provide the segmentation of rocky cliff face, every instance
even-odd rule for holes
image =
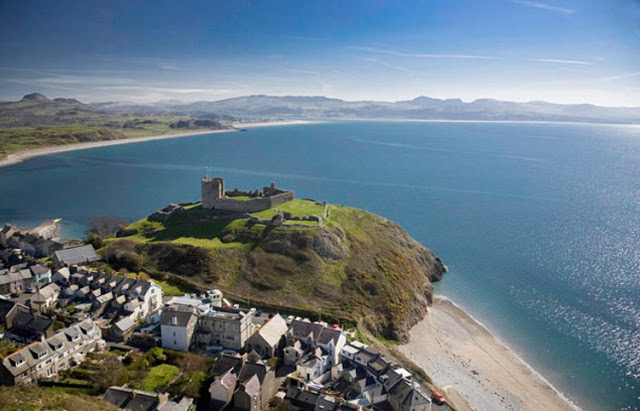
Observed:
[[[211,234],[212,240],[221,239],[224,246],[202,248],[186,244],[178,244],[181,240],[168,241],[172,227],[168,226],[164,235],[156,229],[150,242],[138,246],[138,252],[144,255],[145,269],[151,272],[179,275],[204,288],[220,287],[228,294],[274,307],[303,309],[309,312],[351,320],[364,325],[375,334],[406,342],[410,328],[424,317],[433,295],[432,282],[442,278],[443,266],[433,253],[417,242],[396,224],[362,210],[338,206],[330,206],[329,217],[323,226],[301,227],[265,227],[238,220]],[[182,233],[186,232],[183,215],[180,227]]]

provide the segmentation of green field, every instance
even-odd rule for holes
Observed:
[[[151,392],[154,391],[162,392],[176,376],[180,373],[180,369],[174,365],[166,364],[162,364],[150,369],[147,375],[142,382],[142,386],[143,390]]]

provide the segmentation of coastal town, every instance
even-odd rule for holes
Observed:
[[[78,390],[122,409],[133,410],[380,410],[422,411],[453,408],[438,389],[382,352],[366,339],[354,325],[329,322],[314,317],[267,309],[227,296],[219,289],[182,291],[164,281],[155,280],[145,273],[113,270],[91,244],[59,241],[48,233],[51,222],[32,230],[21,230],[7,224],[0,232],[0,384],[8,386],[30,386]],[[293,200],[293,192],[280,190],[273,184],[260,192],[225,192],[222,178],[210,179],[207,174],[202,182],[203,206],[216,212],[242,214],[272,207]],[[286,220],[321,222],[327,217],[326,213],[313,219],[277,214],[272,220],[255,222],[271,226],[285,225]],[[161,220],[180,208],[156,212]]]

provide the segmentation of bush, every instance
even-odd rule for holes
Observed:
[[[142,257],[137,252],[135,244],[130,240],[121,240],[110,243],[103,251],[102,254],[106,261],[117,269],[125,268],[127,270],[136,272],[140,270],[142,262]]]

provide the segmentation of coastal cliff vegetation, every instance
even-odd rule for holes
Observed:
[[[432,281],[441,279],[443,266],[433,253],[414,240],[398,225],[381,217],[359,209],[329,204],[327,218],[321,223],[313,221],[291,221],[277,227],[256,223],[256,219],[242,218],[231,220],[215,219],[210,211],[202,209],[198,203],[183,207],[185,211],[171,216],[165,221],[141,220],[122,229],[116,238],[106,240],[101,252],[115,269],[142,270],[161,280],[199,290],[220,288],[234,300],[294,313],[298,310],[331,319],[346,321],[364,326],[377,336],[406,342],[409,329],[424,317],[433,295]],[[324,211],[324,205],[310,200],[297,199],[279,208],[255,213],[261,220],[285,211],[294,216],[301,216]]]

